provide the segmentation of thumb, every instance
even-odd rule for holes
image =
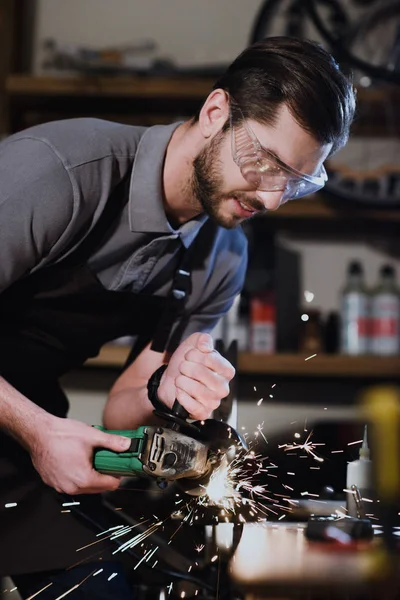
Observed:
[[[197,343],[197,345],[198,349],[205,353],[213,352],[214,348],[213,340],[212,336],[206,333],[202,333],[199,337]]]
[[[98,432],[102,434],[98,438],[97,442],[102,447],[111,450],[115,452],[125,452],[129,450],[131,443],[131,439],[122,435],[110,434],[102,432]]]

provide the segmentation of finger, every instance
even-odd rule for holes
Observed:
[[[208,389],[218,393],[216,394],[225,393],[227,388],[229,394],[228,380],[220,375],[216,372],[201,364],[185,361],[180,366],[180,374],[201,383]]]
[[[206,333],[202,333],[198,338],[197,341],[197,347],[201,352],[206,353],[212,352],[214,349],[214,345],[212,336]]]
[[[190,418],[198,420],[204,420],[208,418],[212,413],[212,409],[207,408],[202,404],[198,402],[183,390],[177,387],[176,392],[176,398],[181,405],[188,411]]]
[[[93,441],[94,445],[111,450],[115,452],[125,452],[129,450],[131,443],[131,439],[122,435],[110,434],[94,429],[97,433],[94,437]]]
[[[117,490],[119,486],[121,481],[121,477],[106,474],[102,474],[98,472],[93,469],[93,471],[90,477],[79,493],[99,493],[107,491],[112,491]]]
[[[179,389],[185,392],[196,401],[203,405],[211,411],[215,410],[219,405],[222,397],[227,396],[227,386],[221,386],[220,390],[217,392],[210,390],[200,382],[194,380],[181,375],[177,379],[177,384],[176,389]]]
[[[220,375],[230,380],[235,376],[235,370],[232,364],[215,349],[213,352],[207,353],[200,352],[196,349],[190,349],[185,355],[185,360],[195,363],[199,363],[216,372]]]

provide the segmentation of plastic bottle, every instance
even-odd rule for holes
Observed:
[[[242,315],[241,307],[243,300],[242,295],[238,295],[234,300],[233,304],[229,311],[225,316],[225,324],[224,341],[227,347],[231,341],[236,340],[239,352],[248,350],[249,342],[249,324],[246,315]]]
[[[349,462],[347,466],[346,483],[346,494],[348,515],[354,517],[363,518],[366,512],[370,513],[374,512],[369,501],[368,503],[368,510],[366,510],[366,502],[362,499],[374,500],[373,485],[372,461],[370,459],[370,453],[367,441],[367,428],[365,425],[363,442],[359,452],[359,459]]]
[[[393,355],[400,354],[400,297],[399,290],[396,283],[396,274],[394,268],[390,265],[383,265],[380,270],[380,274],[378,286],[373,292],[371,300],[371,342],[370,349],[372,354],[381,355]]]
[[[276,350],[276,309],[273,292],[262,292],[251,298],[251,309],[250,307],[251,322],[250,350],[253,352],[260,352],[268,354],[273,354]]]
[[[365,285],[363,267],[359,261],[353,261],[348,265],[347,274],[347,281],[341,293],[341,308],[340,312],[341,324],[340,346],[341,354],[358,355],[367,354],[369,345],[369,294]]]

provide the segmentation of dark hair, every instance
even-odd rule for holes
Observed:
[[[333,143],[331,154],[346,144],[355,109],[355,93],[351,80],[339,68],[333,57],[318,44],[311,41],[287,37],[270,37],[247,48],[236,58],[221,77],[214,83],[213,89],[221,88],[227,91],[240,107],[244,116],[267,125],[273,125],[276,120],[278,107],[285,103],[298,124],[321,143]],[[229,128],[229,122],[224,128]]]

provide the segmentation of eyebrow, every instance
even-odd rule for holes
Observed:
[[[278,153],[274,150],[270,148],[268,148],[264,146],[260,143],[261,149],[267,152],[273,156],[276,160],[277,162],[290,169],[293,169],[297,171],[299,170],[295,168],[290,165],[280,157]]]

